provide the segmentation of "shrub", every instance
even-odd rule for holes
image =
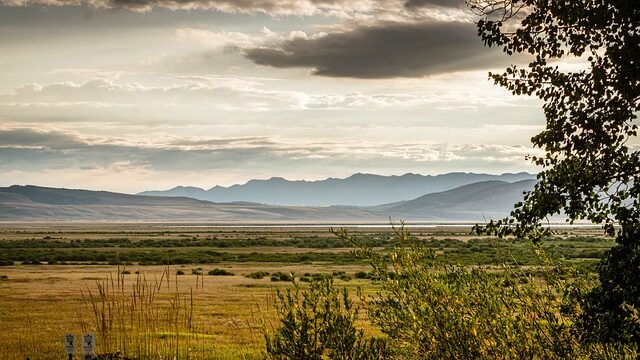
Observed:
[[[278,274],[280,281],[290,282],[294,280],[294,278],[293,274],[281,273],[280,271]]]
[[[266,354],[268,359],[314,360],[327,359],[372,360],[389,358],[390,352],[384,340],[373,338],[366,339],[362,330],[356,329],[355,324],[360,308],[354,305],[346,289],[337,290],[330,279],[325,279],[321,281],[311,281],[308,291],[302,291],[297,284],[291,289],[277,293],[277,312],[281,320],[281,325],[271,333],[265,328]]]
[[[176,275],[185,275],[185,272],[182,270],[177,270],[176,273]]]
[[[216,268],[209,271],[208,270],[208,275],[215,276],[232,276],[235,274],[233,273],[223,269]]]
[[[278,272],[274,273],[273,273],[271,277],[271,281],[278,282],[276,281],[290,282],[294,281],[295,278],[293,274],[289,273]]]
[[[368,279],[369,277],[367,272],[361,271],[359,271],[354,274],[354,278],[359,279]]]
[[[191,274],[194,275],[202,275],[202,271],[198,269],[192,269]]]
[[[8,276],[6,275],[1,275],[0,278],[0,280],[7,280],[8,278]]]
[[[331,279],[334,277],[330,274],[317,273],[313,273],[311,276],[313,280],[317,281],[321,281],[327,279]]]
[[[270,273],[262,271],[258,271],[256,272],[252,272],[245,275],[245,277],[253,279],[262,279]]]
[[[356,254],[370,261],[373,271],[368,275],[381,288],[379,292],[366,298],[368,316],[371,323],[386,335],[385,354],[392,350],[394,359],[413,359],[556,358],[635,358],[638,354],[635,348],[621,344],[585,343],[576,331],[575,319],[580,312],[579,295],[593,284],[568,264],[543,256],[538,258],[539,276],[534,278],[519,266],[499,265],[490,270],[476,267],[453,266],[440,262],[434,251],[410,239],[410,234],[402,227],[396,231],[399,245],[381,254],[359,243],[344,230],[334,232],[344,241],[357,246]],[[296,287],[279,298],[279,313],[283,325],[279,332],[279,341],[267,338],[267,350],[272,358],[279,354],[281,358],[317,358],[313,349],[333,355],[331,344],[332,335],[321,335],[324,328],[333,328],[335,319],[351,311],[348,305],[337,306],[334,293],[338,292],[329,279],[324,279],[322,287],[312,286],[308,292],[302,292]],[[294,345],[309,349],[307,353],[295,352]],[[370,358],[378,358],[379,352],[369,349]],[[328,358],[351,359],[358,358],[350,355],[345,357],[337,356]],[[339,340],[348,347],[352,338]]]

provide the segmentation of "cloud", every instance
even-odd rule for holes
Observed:
[[[484,144],[457,144],[428,142],[422,143],[380,142],[322,141],[307,139],[281,139],[269,137],[208,138],[204,137],[174,137],[143,144],[127,142],[117,138],[86,138],[77,134],[53,130],[44,131],[22,128],[0,130],[0,169],[7,170],[33,171],[52,169],[65,169],[107,168],[127,163],[129,167],[163,171],[233,170],[239,168],[253,168],[260,170],[328,166],[358,169],[364,164],[381,168],[403,166],[409,169],[419,167],[421,163],[427,164],[436,163],[506,162],[516,164],[523,164],[524,156],[532,150],[523,146],[511,146]]]
[[[329,33],[322,36],[310,38],[296,38],[284,41],[275,47],[261,47],[246,49],[244,53],[247,58],[260,65],[282,68],[310,68],[312,73],[316,75],[335,77],[366,78],[421,77],[435,74],[500,66],[505,63],[505,56],[497,50],[484,47],[476,34],[476,27],[473,23],[453,22],[428,22],[412,23],[388,22],[370,26],[358,26],[350,30]]]
[[[466,7],[465,0],[407,0],[404,5],[407,8],[412,9],[426,7],[437,7],[452,8],[456,8],[461,9]]]
[[[16,88],[10,93],[0,93],[0,115],[8,119],[20,119],[32,122],[39,119],[49,122],[57,113],[68,118],[90,118],[95,120],[108,118],[110,122],[119,121],[130,123],[137,120],[131,118],[132,109],[145,116],[164,118],[170,115],[183,118],[188,115],[193,122],[203,117],[208,119],[211,111],[227,112],[231,111],[254,112],[340,110],[403,109],[427,105],[434,109],[458,109],[462,107],[474,109],[499,106],[521,106],[519,99],[502,93],[489,91],[479,92],[468,91],[467,84],[472,75],[466,73],[454,76],[434,77],[425,85],[414,79],[412,83],[393,89],[387,88],[383,91],[312,92],[288,89],[289,83],[282,79],[258,77],[239,77],[211,75],[167,75],[163,78],[169,85],[161,86],[137,82],[113,81],[100,79],[83,82],[62,82],[47,84],[31,83]],[[438,86],[445,82],[449,88]],[[486,75],[482,74],[477,77],[482,80]]]
[[[72,135],[58,132],[40,132],[29,129],[12,129],[10,130],[0,130],[0,147],[31,148],[49,148],[64,149],[77,146],[83,146],[82,142]]]
[[[0,0],[0,5],[9,6],[86,6],[97,9],[123,9],[138,12],[148,12],[156,8],[161,8],[173,10],[210,10],[228,13],[265,14],[281,16],[296,15],[303,15],[307,16],[323,14],[332,15],[347,13],[371,11],[386,4],[394,4],[396,0],[345,0],[339,1],[331,0],[200,0]]]

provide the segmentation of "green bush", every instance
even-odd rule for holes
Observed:
[[[258,271],[256,272],[252,272],[245,275],[245,277],[253,279],[262,279],[270,273],[262,271]]]
[[[273,273],[271,277],[271,281],[278,282],[276,281],[290,282],[294,281],[294,275],[290,273],[276,272],[277,273]]]
[[[535,249],[539,255],[530,257],[540,270],[536,278],[526,275],[523,267],[505,265],[509,254],[502,255],[503,263],[497,262],[493,270],[477,267],[449,265],[440,261],[435,251],[417,242],[412,242],[410,234],[401,226],[396,232],[398,243],[407,245],[394,247],[388,254],[377,253],[367,246],[361,246],[345,231],[335,232],[338,236],[358,247],[357,253],[370,261],[373,269],[370,277],[375,278],[382,291],[368,299],[368,312],[370,321],[386,334],[398,358],[471,359],[502,358],[531,359],[560,358],[592,358],[604,354],[614,357],[633,357],[638,354],[634,348],[604,344],[585,344],[576,332],[575,320],[581,311],[578,295],[593,286],[593,282],[569,264],[547,256],[542,249]]]
[[[216,268],[209,271],[208,270],[208,275],[215,276],[232,276],[235,274],[233,273],[223,269]]]
[[[359,279],[368,279],[369,277],[367,272],[361,271],[359,271],[354,274],[354,278]]]
[[[364,298],[370,323],[386,336],[384,341],[366,337],[353,326],[359,309],[353,305],[345,289],[338,291],[329,275],[314,274],[308,291],[301,291],[297,284],[283,293],[278,293],[277,310],[281,324],[272,336],[266,333],[266,349],[269,359],[496,359],[638,359],[638,349],[623,342],[605,343],[586,341],[576,321],[584,310],[581,306],[581,296],[594,286],[594,282],[570,264],[546,255],[540,248],[536,248],[537,267],[533,268],[507,264],[514,260],[507,255],[499,255],[506,260],[489,268],[459,266],[440,261],[435,251],[413,240],[403,226],[395,232],[399,245],[382,254],[361,243],[344,230],[334,232],[344,242],[353,244],[357,249],[355,253],[370,262],[372,270],[368,275],[380,289],[377,293]]]
[[[185,272],[182,270],[177,270],[176,273],[176,275],[185,275]]]
[[[277,293],[278,304],[276,309],[282,324],[271,332],[265,328],[266,354],[268,359],[313,360],[329,359],[354,360],[367,360],[386,359],[390,357],[390,352],[384,340],[374,338],[366,339],[362,330],[355,327],[355,322],[361,309],[352,302],[346,289],[337,290],[329,278],[321,281],[312,281],[308,290],[302,291],[297,284],[291,289]]]

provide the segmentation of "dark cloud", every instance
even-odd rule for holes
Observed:
[[[437,7],[456,8],[460,9],[466,7],[465,0],[407,0],[404,5],[407,8],[411,9],[415,8],[430,7]]]
[[[197,9],[218,11],[234,13],[260,13],[284,15],[307,15],[328,10],[348,10],[363,4],[362,0],[88,0],[84,1],[72,0],[0,0],[0,5],[9,6],[84,6],[96,9],[122,9],[140,12],[144,12],[159,8],[175,10],[193,10]],[[371,0],[370,4],[382,5],[393,2],[395,0]]]
[[[13,146],[18,147],[39,147],[63,149],[76,147],[83,144],[74,137],[67,134],[56,132],[39,132],[29,129],[12,129],[10,130],[0,130],[0,146],[3,147]]]
[[[365,78],[417,77],[455,71],[485,68],[504,64],[506,56],[496,50],[484,47],[477,33],[475,25],[471,23],[452,22],[401,23],[395,22],[368,26],[361,26],[349,31],[330,33],[324,36],[315,38],[297,38],[283,42],[276,47],[263,47],[244,50],[245,56],[258,64],[281,68],[303,67],[311,68],[314,74],[323,76]]]

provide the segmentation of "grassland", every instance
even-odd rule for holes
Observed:
[[[95,224],[35,225],[5,224],[0,227],[0,295],[0,359],[24,359],[28,354],[34,359],[63,359],[62,338],[64,333],[100,332],[103,309],[113,307],[109,322],[129,337],[144,336],[136,345],[170,347],[173,340],[181,352],[178,358],[211,359],[260,358],[263,346],[262,325],[273,323],[273,305],[275,290],[288,284],[271,278],[274,273],[293,274],[304,280],[317,276],[334,276],[338,285],[374,291],[371,281],[362,277],[369,270],[366,264],[351,253],[349,245],[341,242],[325,228],[250,227],[238,228],[184,226],[176,227],[158,224]],[[424,242],[435,249],[445,262],[474,266],[489,266],[500,258],[526,265],[533,260],[529,244],[516,240],[500,241],[470,236],[468,227],[441,228],[412,228],[413,241]],[[556,237],[545,240],[545,246],[565,258],[589,268],[614,242],[597,237],[597,229],[570,229],[556,232]],[[131,332],[134,325],[123,321],[125,309],[118,299],[131,297],[143,280],[150,287],[159,287],[154,305],[153,330],[143,334]],[[396,244],[390,228],[355,228],[354,232],[359,240],[382,252]],[[112,351],[123,344],[104,345],[107,339],[99,338],[99,351]],[[207,275],[221,269],[233,274],[225,276]],[[246,276],[260,272],[270,273],[262,278]],[[99,294],[106,288],[104,297]]]

